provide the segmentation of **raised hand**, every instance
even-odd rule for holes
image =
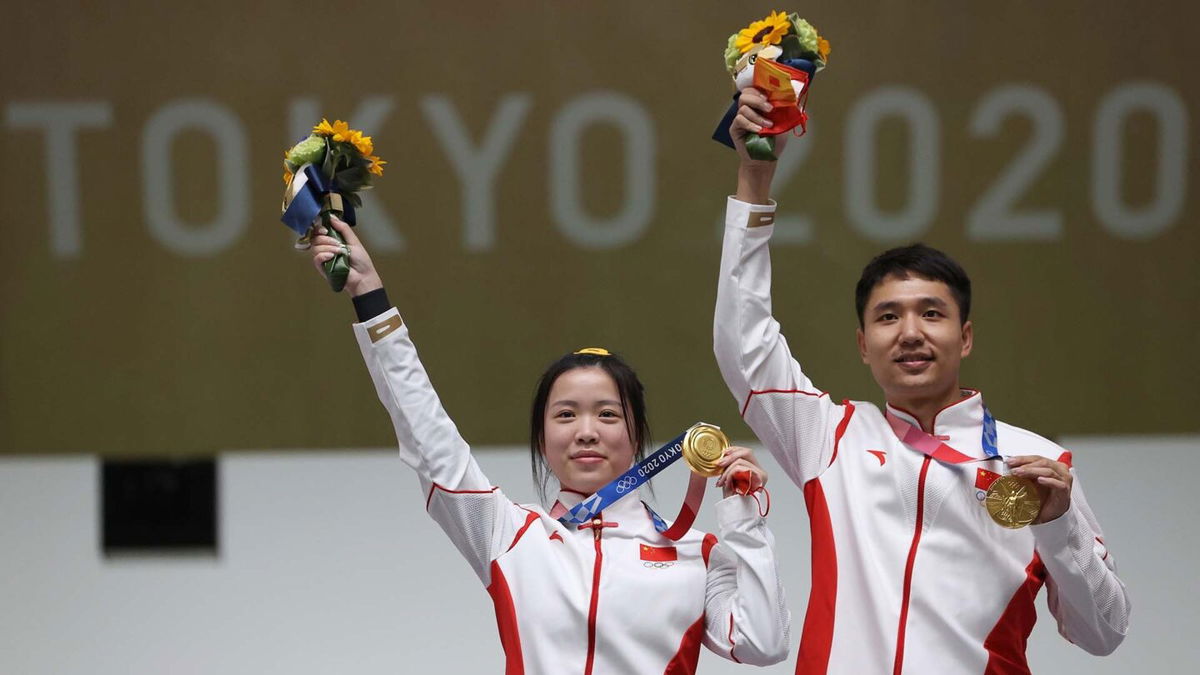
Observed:
[[[319,273],[324,277],[323,264],[339,253],[345,253],[349,256],[350,270],[345,287],[352,297],[360,295],[382,287],[382,282],[366,250],[352,228],[334,215],[331,219],[331,224],[344,240],[344,245],[328,234],[324,227],[317,225],[317,235],[312,241],[311,251],[313,263]]]

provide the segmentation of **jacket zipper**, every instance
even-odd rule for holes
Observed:
[[[919,476],[914,536],[910,547],[905,570],[903,589],[894,663],[893,675],[900,675],[902,671],[906,627],[911,591],[912,574],[923,525],[924,499],[925,484],[928,468],[931,462],[931,457],[925,456]]]
[[[602,517],[596,517],[592,523],[594,538],[595,556],[594,563],[592,589],[588,619],[588,643],[585,675],[592,675],[594,662],[596,639],[596,620],[599,595],[599,586],[602,560],[601,537],[601,531],[603,527]]]

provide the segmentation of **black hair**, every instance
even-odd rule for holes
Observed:
[[[864,315],[867,301],[874,288],[890,277],[906,279],[913,275],[927,280],[943,282],[948,286],[960,310],[960,320],[964,325],[969,317],[971,302],[971,282],[964,269],[953,259],[941,251],[920,243],[890,249],[873,258],[864,268],[855,289],[855,302],[860,328],[864,326]]]
[[[651,437],[645,403],[644,388],[634,370],[620,357],[614,354],[590,353],[569,353],[556,360],[544,371],[537,385],[531,410],[530,427],[531,466],[534,481],[540,497],[545,501],[545,490],[549,472],[543,451],[545,443],[545,413],[551,388],[557,379],[566,372],[578,368],[596,367],[601,369],[612,378],[618,389],[627,431],[635,452],[635,462],[644,459],[646,445]]]

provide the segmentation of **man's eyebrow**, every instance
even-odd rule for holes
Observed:
[[[926,306],[931,305],[941,307],[947,307],[948,303],[943,298],[936,296],[923,296],[916,299],[915,304],[919,306]],[[876,304],[871,308],[873,312],[877,312],[887,310],[894,310],[902,307],[904,303],[894,300],[885,300]]]

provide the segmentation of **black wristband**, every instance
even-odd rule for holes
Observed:
[[[388,299],[385,289],[381,287],[352,298],[353,305],[359,322],[365,322],[389,310],[392,306]]]

